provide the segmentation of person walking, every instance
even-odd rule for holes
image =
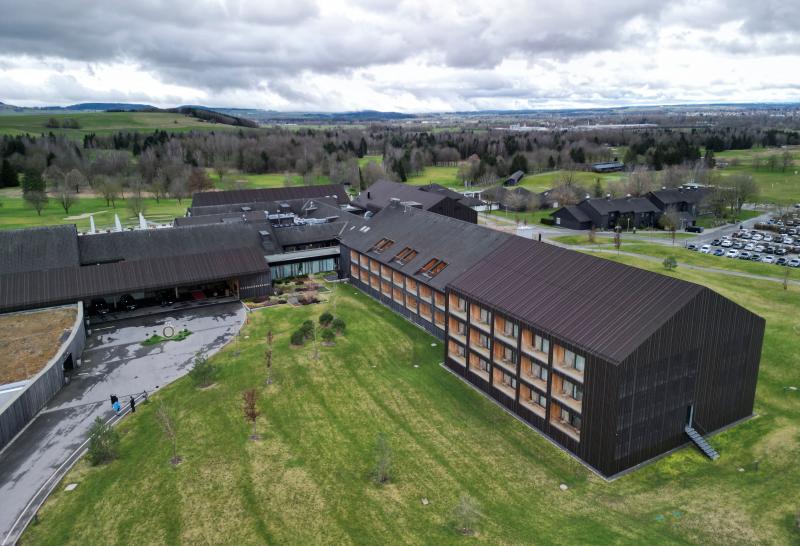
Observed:
[[[121,410],[121,406],[119,401],[118,399],[113,402],[112,407],[118,416]]]
[[[111,394],[110,397],[111,404],[113,410],[114,408],[116,412],[115,406],[118,402],[118,398],[115,394]]]
[[[135,411],[135,399],[131,396],[129,401],[131,413],[134,413]]]

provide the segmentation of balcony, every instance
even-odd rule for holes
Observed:
[[[432,303],[433,299],[432,289],[426,285],[420,284],[419,289],[419,296],[420,300],[430,303]]]
[[[434,302],[436,307],[442,310],[446,309],[446,301],[445,294],[434,290]]]
[[[582,401],[572,397],[571,387],[565,388],[565,379],[558,374],[554,374],[552,380],[551,396],[560,402],[565,407],[578,414],[582,414]],[[576,383],[578,390],[579,388],[582,395],[582,387]],[[566,390],[570,392],[563,392]]]
[[[395,272],[393,272],[392,277],[393,284],[394,284],[401,287],[403,286],[403,275],[399,273]]]
[[[470,344],[470,348],[478,354],[485,358],[486,360],[490,360],[491,358],[489,349],[478,344],[471,341]]]
[[[466,367],[466,360],[465,356],[458,353],[459,349],[463,351],[463,346],[460,346],[451,341],[448,344],[448,356],[449,358],[462,366]]]
[[[459,341],[462,345],[466,345],[466,327],[463,322],[459,321],[452,317],[449,317],[448,328],[450,337]],[[458,331],[461,329],[461,332]]]
[[[554,360],[553,365],[553,369],[566,376],[582,384],[584,380],[584,372],[573,367],[568,365],[564,360],[558,361]]]
[[[532,391],[532,389],[521,382],[520,387],[519,403],[527,409],[543,419],[546,418],[546,408],[538,404],[531,399]]]
[[[469,355],[469,370],[479,377],[483,379],[488,383],[490,380],[490,376],[487,371],[483,370],[479,367],[479,359],[476,354],[473,353]]]
[[[496,382],[492,385],[502,392],[507,396],[514,400],[516,399],[516,393],[514,388],[501,382]]]
[[[392,272],[391,269],[386,266],[381,265],[381,276],[384,280],[391,281]]]
[[[561,418],[561,414],[559,406],[556,404],[551,404],[550,418],[549,423],[576,441],[580,441],[580,429],[574,426]]]
[[[493,362],[504,369],[509,373],[516,376],[517,365],[515,361],[507,358],[504,354],[505,345],[495,343],[493,353]]]

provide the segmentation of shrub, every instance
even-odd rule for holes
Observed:
[[[305,332],[301,329],[293,332],[290,339],[292,345],[300,346],[304,343],[306,336]]]
[[[673,256],[668,256],[663,260],[662,264],[665,269],[669,271],[673,270],[678,266],[677,261],[675,257]]]
[[[555,225],[555,223],[554,219],[548,217],[544,217],[540,219],[540,222],[545,225]]]
[[[325,327],[329,326],[333,320],[333,315],[329,312],[325,312],[320,315],[319,320],[320,325],[324,326]]]
[[[340,334],[344,333],[346,326],[345,321],[340,318],[336,318],[332,321],[331,325],[332,329],[336,332]]]
[[[313,337],[314,327],[314,323],[310,320],[306,320],[301,324],[300,330],[307,339]]]
[[[456,531],[463,535],[471,535],[475,533],[477,523],[481,517],[479,506],[476,500],[467,494],[463,494],[459,499],[458,503],[454,508],[451,517]]]
[[[118,456],[118,451],[120,440],[119,434],[109,424],[105,423],[98,417],[97,417],[91,427],[89,433],[88,457],[92,465],[97,465],[112,461]]]
[[[219,369],[204,356],[198,353],[198,354],[195,358],[193,368],[188,374],[192,381],[196,387],[206,387],[214,383]]]
[[[321,333],[321,337],[324,342],[328,342],[328,343],[332,342],[335,338],[335,333],[330,329],[323,329]]]

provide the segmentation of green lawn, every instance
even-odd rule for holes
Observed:
[[[786,544],[799,539],[793,520],[799,509],[800,393],[783,390],[786,385],[800,385],[798,358],[800,340],[794,331],[800,296],[773,283],[703,274],[679,268],[673,275],[709,285],[768,319],[755,411],[760,415],[710,439],[722,456],[714,464],[689,447],[608,484],[439,366],[442,359],[441,343],[348,285],[337,285],[330,304],[296,308],[278,307],[252,313],[237,348],[229,346],[212,359],[222,369],[216,386],[197,391],[185,377],[162,391],[121,425],[121,458],[107,466],[92,468],[83,460],[64,479],[23,538],[25,544],[163,543],[244,544],[465,544]],[[347,321],[347,334],[333,347],[322,347],[317,361],[312,347],[290,348],[288,336],[304,319],[314,319],[327,309]],[[477,498],[483,515],[477,536],[468,539],[455,534],[447,523],[454,504],[463,492]],[[394,480],[380,489],[369,480],[375,435],[384,431],[393,449]],[[178,450],[184,462],[176,468],[169,466],[170,449],[155,420],[155,404],[162,400],[177,412]],[[241,392],[256,387],[261,394],[260,442],[248,441],[249,427],[241,416]],[[264,337],[269,329],[275,334],[273,385],[264,386]],[[660,269],[657,264],[620,257],[642,267]],[[66,493],[62,485],[75,482],[78,489]]]
[[[374,162],[381,166],[384,158],[380,155],[366,155],[363,157],[358,159],[358,163],[359,167],[363,168],[366,164],[370,162]]]
[[[124,200],[117,200],[116,209],[107,205],[104,199],[96,197],[79,197],[78,201],[70,208],[69,214],[65,214],[63,209],[54,198],[50,200],[40,216],[19,197],[6,197],[0,194],[0,229],[22,228],[58,224],[76,224],[81,232],[89,229],[89,213],[94,214],[96,229],[109,229],[114,227],[114,213],[118,214],[122,223],[126,226],[138,225],[138,217],[131,214]],[[180,205],[175,199],[161,199],[158,204],[155,199],[146,199],[145,217],[149,220],[159,222],[170,222],[177,216],[184,216],[186,209],[190,204],[190,200],[184,199]]]
[[[232,189],[241,184],[244,188],[272,188],[285,187],[287,173],[275,173],[253,174],[234,172],[226,173],[221,184],[218,176],[213,170],[209,170],[208,174],[217,189]],[[300,186],[305,185],[304,179],[301,175],[290,173],[289,176],[292,186]],[[320,176],[313,177],[312,184],[330,184],[331,182],[327,176]]]
[[[710,216],[701,216],[697,218],[696,225],[706,228],[714,227],[728,223],[735,223],[754,218],[762,214],[765,211],[743,210],[741,212],[733,216],[726,216],[720,224],[721,220]]]
[[[408,177],[407,183],[415,185],[423,185],[431,183],[435,183],[455,190],[460,191],[465,189],[462,182],[457,177],[458,167],[454,166],[451,167],[427,166],[421,174]]]
[[[51,132],[59,134],[71,135],[80,138],[89,133],[106,134],[121,131],[137,131],[148,132],[156,130],[176,131],[199,130],[228,130],[239,129],[228,125],[210,123],[188,116],[180,114],[151,112],[94,112],[84,113],[52,114],[48,113],[36,114],[14,114],[0,115],[0,134],[38,134]],[[77,129],[51,129],[45,126],[50,118],[61,120],[68,119],[77,120],[81,126]]]
[[[498,210],[494,210],[488,213],[489,215],[508,219],[520,224],[525,222],[529,225],[534,225],[539,224],[542,218],[550,217],[550,216],[555,209],[542,209],[537,211],[515,212],[511,212]],[[484,213],[479,213],[479,216],[486,214]]]

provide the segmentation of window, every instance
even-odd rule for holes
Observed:
[[[582,400],[582,388],[578,385],[572,382],[565,379],[562,384],[562,393],[565,394],[578,401]]]
[[[545,339],[539,335],[535,335],[534,340],[534,348],[538,351],[545,353],[549,353],[549,340]]]
[[[560,412],[560,417],[561,421],[565,422],[574,427],[575,429],[580,430],[581,426],[581,418],[575,414],[573,414],[567,410],[561,407]]]
[[[506,320],[503,327],[503,333],[508,337],[516,337],[518,333],[518,326],[510,321]]]
[[[509,387],[516,389],[517,383],[516,379],[513,376],[503,372],[502,377],[502,384]]]
[[[454,297],[455,303],[455,309],[458,311],[465,312],[466,310],[466,301],[462,298],[456,296]]]
[[[478,369],[485,372],[490,372],[490,363],[482,358],[478,358]]]
[[[539,393],[531,388],[530,393],[530,399],[533,403],[542,407],[546,407],[546,396]]]
[[[460,321],[456,321],[456,330],[459,335],[465,335],[466,333],[466,324]]]
[[[436,258],[430,260],[418,270],[416,274],[420,274],[428,278],[432,278],[441,272],[448,264]]]
[[[392,260],[402,265],[403,265],[409,262],[416,257],[418,253],[413,249],[409,247],[406,247],[398,253]]]
[[[479,320],[484,323],[488,323],[490,319],[490,314],[488,310],[483,308],[479,308]]]
[[[381,253],[385,250],[389,248],[394,244],[393,240],[386,238],[382,238],[370,249],[376,253]]]
[[[575,365],[575,369],[580,371],[584,371],[585,365],[585,357],[577,355],[576,356]]]
[[[548,378],[548,371],[543,367],[537,364],[533,364],[533,376],[538,379],[546,382]]]
[[[489,348],[490,344],[490,340],[489,340],[488,336],[484,335],[483,333],[479,334],[479,345],[485,348]]]
[[[576,354],[569,350],[565,349],[564,354],[564,361],[566,366],[574,368],[575,362],[575,355]]]
[[[454,351],[457,356],[464,357],[465,355],[465,350],[464,346],[461,345],[456,343],[451,343],[451,348],[455,348],[455,351]]]
[[[516,355],[514,350],[506,346],[503,349],[503,359],[506,361],[511,362],[515,362],[516,360]]]

